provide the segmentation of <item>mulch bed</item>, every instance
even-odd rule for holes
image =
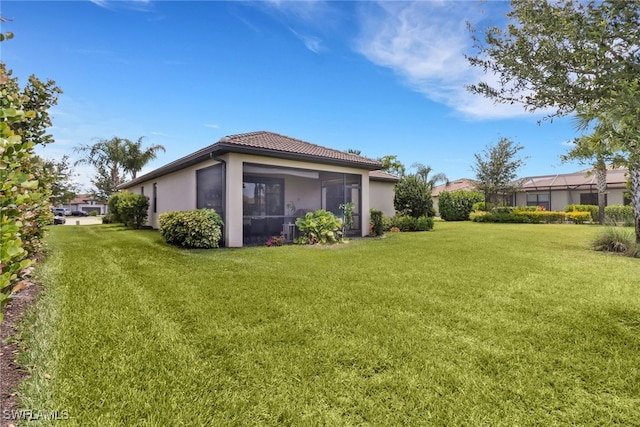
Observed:
[[[15,389],[21,381],[29,376],[28,372],[17,363],[16,359],[20,349],[16,342],[17,338],[17,333],[16,326],[19,322],[27,308],[33,304],[38,294],[42,289],[40,286],[32,282],[26,282],[26,287],[19,292],[5,308],[4,313],[4,319],[0,326],[0,426],[6,427],[14,424],[16,422],[7,419],[9,414],[13,411],[17,410],[17,394]]]

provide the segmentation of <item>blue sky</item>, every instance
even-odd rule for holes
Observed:
[[[2,0],[1,15],[12,21],[2,24],[2,30],[15,32],[15,39],[0,44],[0,57],[23,83],[30,74],[55,80],[64,92],[52,113],[54,144],[38,149],[40,155],[53,159],[69,153],[74,159],[73,147],[116,135],[133,140],[145,135],[147,144],[162,144],[168,150],[142,172],[148,171],[213,143],[227,135],[262,130],[272,131],[336,149],[360,149],[365,156],[375,158],[389,154],[397,155],[406,166],[418,161],[453,179],[473,176],[474,154],[505,136],[525,146],[526,166],[521,169],[522,176],[569,172],[584,168],[576,164],[561,164],[559,156],[567,151],[567,143],[577,135],[569,118],[538,124],[541,115],[528,114],[519,106],[494,105],[490,100],[466,92],[463,85],[491,78],[468,66],[463,54],[473,52],[465,21],[474,25],[503,24],[507,2],[446,1],[390,2],[285,1],[244,2],[198,1],[20,1]],[[88,184],[92,169],[77,167],[80,182]]]

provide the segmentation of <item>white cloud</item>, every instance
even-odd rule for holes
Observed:
[[[298,39],[302,41],[307,49],[317,54],[325,50],[324,45],[323,47],[322,41],[319,37],[306,35],[301,34],[290,28],[290,30]]]
[[[216,124],[204,124],[204,126],[208,128],[219,129],[220,126]]]
[[[151,132],[152,135],[157,136],[165,137],[169,137],[170,135],[167,134],[162,132]]]
[[[470,51],[472,42],[465,23],[483,16],[480,4],[468,2],[429,1],[425,2],[383,2],[361,8],[360,22],[361,30],[356,43],[356,50],[373,63],[393,70],[411,89],[423,94],[431,100],[442,103],[471,118],[482,119],[507,118],[532,115],[519,105],[496,104],[481,95],[470,94],[464,86],[486,80],[489,84],[497,82],[494,76],[485,75],[478,69],[470,67],[463,53]]]

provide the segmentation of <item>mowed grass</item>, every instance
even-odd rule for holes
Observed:
[[[290,425],[371,426],[420,425],[639,425],[640,417],[640,260],[592,252],[588,245],[599,229],[587,226],[453,223],[438,222],[433,232],[392,234],[383,239],[363,239],[332,247],[261,247],[204,251],[182,250],[167,246],[155,231],[129,231],[117,226],[53,227],[48,238],[49,255],[37,272],[46,289],[31,316],[25,334],[30,349],[21,357],[32,369],[34,377],[21,387],[24,408],[69,411],[64,426]]]

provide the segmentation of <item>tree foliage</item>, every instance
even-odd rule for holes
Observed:
[[[430,189],[423,179],[416,175],[412,174],[401,179],[395,186],[394,205],[395,210],[400,215],[405,215],[418,218],[422,216],[434,216],[433,203]]]
[[[93,166],[96,170],[96,174],[91,182],[94,186],[93,195],[99,200],[106,200],[117,191],[117,187],[126,181],[128,173],[134,180],[139,171],[151,160],[155,158],[158,151],[166,151],[162,145],[153,145],[146,148],[142,148],[142,141],[144,137],[140,137],[136,142],[115,136],[110,139],[98,139],[95,143],[77,146],[75,151],[84,156],[74,164],[85,164]]]
[[[415,170],[414,174],[415,174],[417,178],[424,182],[426,184],[430,191],[436,186],[440,183],[448,183],[449,181],[447,177],[444,173],[438,173],[431,175],[432,170],[431,166],[426,165],[417,162],[412,164],[411,168]]]
[[[439,194],[438,201],[438,205],[441,218],[447,221],[466,221],[470,219],[470,215],[473,209],[473,205],[478,202],[481,202],[484,198],[484,194],[475,191],[457,190],[458,191],[448,192],[444,191]]]
[[[638,79],[640,72],[640,1],[634,0],[572,1],[512,0],[506,28],[488,27],[481,34],[471,28],[477,55],[468,57],[470,63],[497,78],[497,84],[482,82],[467,87],[471,92],[481,94],[501,103],[520,103],[529,111],[544,109],[549,117],[563,116],[572,113],[581,113],[591,120],[607,117],[611,125],[608,130],[616,134],[615,142],[625,155],[630,170],[636,230],[636,238],[640,243],[640,125],[637,119],[640,112],[640,91]]]
[[[39,164],[42,171],[40,175],[40,179],[46,182],[50,187],[51,192],[50,199],[51,205],[56,206],[67,204],[79,194],[81,190],[79,185],[75,180],[76,175],[70,162],[68,155],[64,155],[61,160],[49,159],[43,159],[36,156],[35,160]]]
[[[476,189],[484,193],[486,203],[496,203],[498,195],[504,195],[513,193],[519,187],[519,183],[516,181],[518,170],[524,163],[524,159],[517,157],[520,150],[525,148],[502,136],[496,145],[492,146],[487,146],[482,153],[475,153],[476,164],[471,167],[475,173],[476,183]]]
[[[406,169],[403,163],[399,161],[396,155],[386,155],[376,159],[383,165],[382,170],[384,171],[402,178],[405,175]]]

